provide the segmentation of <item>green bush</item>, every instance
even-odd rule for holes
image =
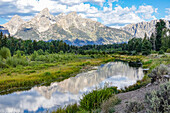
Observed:
[[[101,104],[101,108],[104,113],[112,113],[116,110],[114,110],[114,106],[120,103],[122,101],[119,99],[114,95],[108,99]]]
[[[11,57],[11,53],[9,49],[5,47],[1,48],[0,52],[0,56],[2,56],[2,58],[7,59],[9,57]]]
[[[134,102],[130,102],[130,103],[126,105],[126,109],[125,112],[128,113],[132,113],[132,112],[136,113],[144,109],[144,105],[141,103],[139,103],[135,101]]]
[[[164,54],[164,51],[162,50],[160,50],[158,54]]]
[[[170,71],[169,71],[167,66],[163,64],[161,64],[161,65],[152,70],[152,71],[148,76],[152,78],[152,82],[151,80],[152,83],[156,81],[156,79],[161,79],[163,74],[164,75],[165,75],[169,73]]]
[[[43,50],[41,49],[37,51],[38,55],[44,55],[45,54]]]
[[[45,55],[49,55],[49,53],[46,49],[45,54]]]
[[[16,57],[19,58],[21,58],[21,51],[18,50],[16,53]]]
[[[170,82],[166,83],[161,85],[159,90],[157,91],[153,91],[151,92],[146,94],[145,96],[145,100],[148,105],[148,112],[151,113],[169,113],[170,111],[170,96],[169,98],[170,94]]]
[[[96,90],[94,90],[86,95],[83,95],[83,97],[80,101],[80,108],[85,109],[83,110],[92,111],[90,110],[94,109],[100,108],[101,103],[105,100],[106,100],[111,97],[114,93],[118,93],[117,88],[118,87],[113,87],[111,88],[107,88]]]
[[[29,61],[28,63],[27,59],[23,58],[12,57],[8,57],[6,61],[6,65],[7,64],[12,67],[16,67],[18,65],[26,66],[29,65]]]
[[[51,63],[58,60],[59,58],[57,54],[51,54],[47,55],[40,55],[35,58],[36,61],[43,61],[49,63]],[[63,58],[65,57],[61,58],[61,59],[65,59]]]
[[[168,48],[166,52],[169,53],[170,53],[170,48]]]
[[[34,52],[31,56],[31,61],[35,61],[35,60],[38,56],[38,54],[35,50]]]
[[[0,68],[7,68],[8,66],[8,64],[7,66],[0,55]]]

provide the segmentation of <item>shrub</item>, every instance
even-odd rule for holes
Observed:
[[[102,111],[105,113],[112,113],[116,110],[114,110],[114,106],[120,103],[122,101],[119,99],[114,95],[113,96],[108,99],[109,100],[104,101],[101,105]]]
[[[2,49],[1,47],[0,54],[2,57],[2,58],[7,59],[9,57],[11,57],[11,54],[9,49],[5,47],[3,47]]]
[[[158,54],[164,54],[164,51],[162,50],[160,50]]]
[[[46,59],[47,59],[45,55],[40,55],[34,59],[37,61],[46,61]]]
[[[18,50],[16,53],[16,57],[19,58],[21,58],[21,51]]]
[[[41,49],[37,51],[38,55],[44,55],[44,51]]]
[[[94,90],[86,95],[83,95],[83,97],[80,101],[80,108],[85,109],[83,110],[91,111],[92,109],[96,109],[100,107],[102,102],[105,100],[106,100],[112,96],[113,94],[118,92],[117,89],[117,87],[113,87],[111,88],[107,88],[96,90]]]
[[[169,71],[166,65],[162,64],[160,66],[155,68],[156,69],[153,69],[149,76],[150,77],[152,78],[152,83],[156,81],[156,79],[160,79],[163,77],[161,76],[169,73]]]
[[[0,68],[7,68],[8,67],[3,60],[1,56],[0,57]]]
[[[148,112],[154,113],[152,112],[159,113],[169,113],[170,111],[170,105],[169,107],[170,103],[170,97],[169,99],[170,91],[170,82],[163,84],[160,86],[160,90],[156,91],[152,91],[152,92],[146,94],[145,96],[145,100],[148,105]]]
[[[170,53],[170,48],[168,48],[166,52],[169,53]]]
[[[6,64],[10,65],[8,66],[16,67],[18,65],[27,66],[29,64],[27,60],[28,59],[22,58],[12,57],[8,57],[6,61]]]
[[[47,51],[45,51],[45,55],[49,55],[49,52]]]
[[[135,101],[134,102],[130,102],[130,103],[126,105],[126,110],[125,111],[126,113],[130,113],[135,112],[136,113],[142,110],[143,108],[144,110],[144,105],[141,103],[139,103]]]
[[[31,60],[34,61],[35,61],[35,60],[38,56],[38,54],[35,50],[34,52],[31,56]]]

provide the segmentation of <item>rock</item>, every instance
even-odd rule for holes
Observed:
[[[10,35],[14,35],[18,30],[20,26],[21,25],[25,23],[26,22],[22,19],[21,18],[20,16],[16,15],[14,16],[13,16],[11,20],[5,24],[3,25],[2,26],[8,29],[8,30],[10,34]]]
[[[98,22],[94,21],[90,19],[83,18],[75,12],[72,12],[66,15],[67,14],[60,14],[56,16],[54,16],[50,14],[48,9],[46,8],[45,8],[33,18],[29,21],[27,22],[23,22],[18,16],[14,16],[11,20],[11,21],[6,24],[5,24],[9,30],[10,34],[17,38],[20,38],[24,40],[30,39],[33,40],[41,40],[45,41],[54,40],[62,40],[69,44],[80,46],[82,45],[93,44],[108,44],[126,42],[133,37],[132,36],[131,34],[125,31],[113,28],[108,27]]]
[[[46,8],[44,9],[32,19],[29,21],[29,24],[33,25],[31,26],[33,27],[39,31],[40,33],[46,31],[50,28],[51,25],[56,23],[56,18],[52,15],[50,14],[48,8]]]
[[[152,33],[155,33],[155,26],[158,21],[159,23],[159,20],[153,20],[149,22],[142,22],[135,24],[130,24],[122,28],[121,29],[126,31],[130,33],[135,37],[140,38],[144,38],[146,32],[147,36],[149,36],[150,37]],[[170,24],[169,23],[170,21],[166,20],[164,20],[166,24],[166,27],[169,28],[170,28]]]

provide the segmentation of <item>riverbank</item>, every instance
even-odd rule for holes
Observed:
[[[56,82],[62,81],[70,77],[72,77],[81,72],[88,71],[92,66],[96,66],[101,64],[116,60],[116,59],[119,60],[132,62],[135,61],[140,61],[145,57],[141,56],[133,56],[113,55],[97,56],[79,55],[70,55],[72,56],[68,57],[72,59],[64,60],[66,59],[65,56],[67,55],[60,55],[61,61],[59,62],[48,63],[35,61],[36,62],[30,62],[35,65],[27,66],[17,66],[16,68],[12,68],[12,67],[1,70],[0,83],[0,94],[6,94],[11,93],[17,91],[27,90],[35,86],[36,85],[48,85],[52,82],[58,81]],[[69,56],[68,54],[67,57]]]
[[[169,100],[170,99],[166,96],[169,95],[170,87],[170,81],[167,79],[166,81],[161,79],[159,80],[158,80],[153,83],[149,83],[148,85],[136,90],[128,92],[117,94],[117,98],[121,99],[121,103],[120,104],[115,106],[115,113],[126,113],[135,112],[144,113],[148,111],[146,110],[150,110],[155,112],[166,111],[167,113],[170,112],[170,108],[166,106],[168,106],[170,105]],[[162,71],[166,71],[170,70],[170,65],[163,65],[166,67],[160,67],[156,69],[161,73],[165,73]],[[151,74],[156,74],[154,70],[154,72]],[[148,106],[148,100],[150,103]],[[160,107],[163,106],[164,106],[164,108]],[[149,105],[151,104],[152,102],[152,105]],[[165,86],[167,87],[162,87]],[[157,105],[160,104],[162,105]],[[163,76],[162,74],[161,76]],[[148,95],[149,93],[149,97]],[[157,74],[158,76],[158,73]],[[152,96],[153,95],[155,96]],[[169,103],[166,103],[167,102]]]
[[[92,111],[98,113],[96,112],[100,112],[105,113],[105,111],[109,112],[124,113],[126,108],[126,104],[131,100],[131,98],[135,100],[136,99],[142,100],[144,101],[145,94],[151,91],[152,90],[157,90],[159,89],[159,85],[154,85],[147,87],[145,86],[151,82],[149,77],[147,75],[155,68],[161,64],[166,64],[164,65],[170,64],[170,57],[168,56],[155,57],[153,56],[149,56],[142,58],[143,68],[147,68],[148,69],[143,79],[138,81],[137,82],[137,83],[124,89],[120,90],[115,89],[111,91],[112,94],[116,94],[117,95],[109,96],[107,99],[102,97],[103,96],[109,93],[106,92],[105,94],[105,89],[97,91],[94,91],[84,96],[84,98],[79,102],[83,101],[83,103],[90,103],[86,105],[85,106],[82,110],[82,106],[80,103],[80,106],[76,105],[65,107],[67,108],[60,109],[54,112],[55,113],[66,113],[71,112],[73,111],[78,113],[80,112],[89,113]],[[91,98],[96,95],[99,95],[93,99]],[[99,102],[98,99],[101,100],[99,99],[103,98],[103,100]],[[93,102],[90,101],[93,100],[97,100]],[[99,107],[95,107],[96,104]],[[119,99],[123,102],[118,101]],[[110,89],[109,87],[108,90]],[[99,93],[102,92],[104,93]],[[138,100],[137,102],[139,102]],[[116,105],[116,109],[115,107]],[[140,109],[142,109],[141,107]],[[92,109],[89,109],[90,108]]]
[[[160,86],[161,85],[150,85],[152,86],[144,87],[143,87],[139,89],[132,91],[127,92],[125,93],[121,93],[116,95],[118,99],[119,98],[121,101],[121,103],[115,106],[115,113],[126,113],[126,109],[127,105],[133,102],[137,102],[144,103],[145,99],[145,95],[150,92],[156,90],[156,91],[159,90]],[[145,113],[146,111],[146,109],[144,109],[139,112],[141,113]]]

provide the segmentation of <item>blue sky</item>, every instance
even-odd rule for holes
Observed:
[[[112,27],[119,27],[124,26],[128,24],[141,22],[144,21],[149,21],[155,19],[165,19],[170,20],[170,0],[0,0],[0,24],[4,24],[12,18],[12,16],[17,15],[21,16],[24,20],[28,21],[29,20],[38,13],[45,8],[49,9],[51,14],[56,15],[60,14],[61,13],[65,13],[67,14],[73,11],[75,11],[84,18],[90,18],[96,21],[98,21],[104,24],[105,25]]]

